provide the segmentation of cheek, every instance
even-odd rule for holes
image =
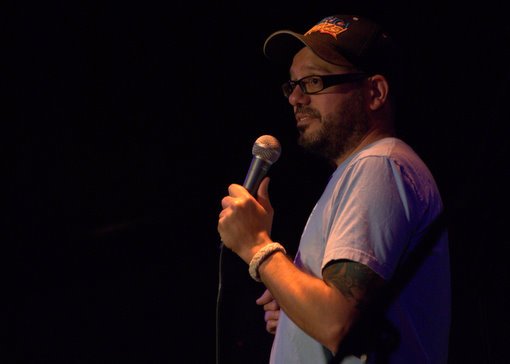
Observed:
[[[346,102],[343,102],[337,98],[332,97],[324,101],[321,106],[317,106],[317,110],[319,110],[321,116],[322,122],[326,122],[328,120],[336,120],[340,118],[340,117],[349,106]]]

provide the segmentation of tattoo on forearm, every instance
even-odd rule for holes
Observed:
[[[377,292],[382,282],[381,278],[369,268],[362,264],[350,261],[336,261],[324,268],[323,275],[325,281],[333,285],[349,300],[354,300],[357,308],[361,310],[365,308],[372,298]]]

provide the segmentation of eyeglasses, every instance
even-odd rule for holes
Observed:
[[[282,85],[282,90],[285,97],[289,97],[298,84],[304,94],[316,94],[324,89],[332,86],[350,82],[358,81],[369,76],[368,74],[361,72],[357,73],[338,74],[330,75],[324,75],[320,76],[316,75],[307,76],[295,81],[289,80]]]

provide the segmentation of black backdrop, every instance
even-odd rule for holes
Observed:
[[[339,12],[364,12],[384,23],[404,47],[409,58],[408,89],[402,104],[401,136],[421,154],[436,176],[445,200],[450,226],[454,302],[450,363],[505,361],[506,295],[508,272],[503,256],[510,239],[503,232],[503,217],[507,217],[509,173],[507,159],[510,30],[503,11],[488,1],[474,6],[425,2],[403,6],[394,2],[326,2],[310,5],[291,2],[165,2],[119,1],[12,2],[4,13],[4,32],[10,41],[5,49],[5,110],[15,112],[4,122],[4,145],[8,146],[7,235],[5,257],[14,267],[5,278],[10,289],[7,312],[16,363],[213,363],[219,345],[221,363],[262,363],[267,359],[272,337],[264,331],[263,312],[254,302],[264,288],[249,278],[246,265],[228,251],[223,252],[221,305],[217,306],[220,250],[216,224],[222,198],[230,182],[242,183],[251,159],[251,146],[258,136],[271,133],[282,142],[282,156],[272,169],[270,191],[276,212],[272,236],[294,252],[304,223],[330,172],[328,165],[301,152],[295,145],[295,130],[291,111],[278,90],[288,71],[269,63],[261,53],[263,41],[274,29],[287,28],[305,31],[323,16]]]

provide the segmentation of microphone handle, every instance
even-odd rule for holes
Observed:
[[[252,196],[256,196],[259,185],[262,180],[266,175],[268,171],[271,164],[266,161],[258,156],[254,156],[251,162],[250,167],[246,176],[243,186],[249,191]]]

